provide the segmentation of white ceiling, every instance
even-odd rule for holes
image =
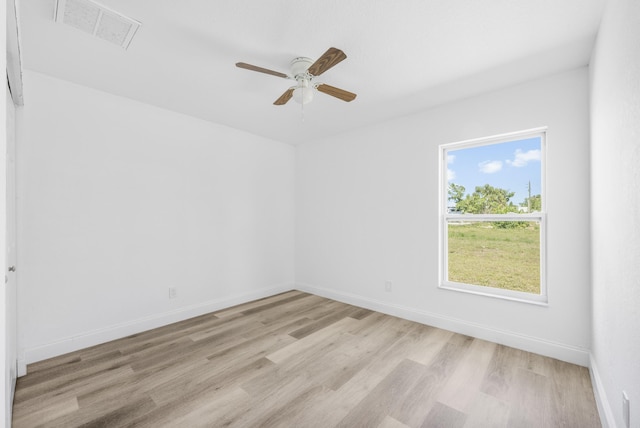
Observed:
[[[18,0],[23,62],[24,68],[280,141],[294,144],[331,135],[461,98],[588,64],[605,0],[323,0],[230,0],[100,0],[101,4],[143,23],[127,50],[84,33],[68,25],[54,22],[55,0]],[[303,55],[316,59],[331,46],[344,50],[348,58],[322,75],[322,82],[359,94],[351,104],[320,93],[303,110],[293,100],[281,107],[272,104],[293,82],[279,78],[234,67],[240,61],[287,73],[292,58]]]

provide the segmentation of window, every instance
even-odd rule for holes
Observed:
[[[440,287],[443,288],[542,304],[548,302],[545,278],[545,222],[544,197],[545,129],[537,129],[510,134],[441,145],[441,192]]]

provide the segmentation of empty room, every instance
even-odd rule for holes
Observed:
[[[640,24],[639,0],[558,0],[260,1],[7,0],[5,25],[7,78],[2,183],[5,288],[1,298],[3,381],[1,422],[8,427],[577,427],[640,428]]]

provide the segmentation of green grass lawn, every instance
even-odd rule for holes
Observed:
[[[501,229],[492,226],[491,222],[478,222],[469,224],[450,224],[448,231],[449,281],[465,283],[539,294],[540,290],[540,236],[539,225],[535,222],[530,222],[528,227],[522,228]]]

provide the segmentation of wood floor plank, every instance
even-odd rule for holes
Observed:
[[[57,379],[68,377],[78,377],[79,373],[88,375],[105,366],[114,367],[114,361],[123,355],[117,350],[103,354],[100,358],[86,360],[81,358],[75,358],[63,364],[57,365],[52,367],[47,370],[42,370],[34,372],[32,376],[21,378],[21,386],[23,390],[27,390],[30,386],[39,385]]]
[[[130,419],[141,414],[145,414],[156,406],[149,397],[143,394],[139,394],[131,396],[127,394],[121,394],[119,395],[112,395],[98,401],[93,401],[91,405],[83,405],[78,398],[79,405],[78,409],[72,413],[68,413],[50,421],[46,426],[62,427],[73,426],[125,426]],[[112,424],[105,424],[110,420]]]
[[[383,380],[383,376],[367,371],[369,370],[363,369],[337,390],[326,390],[327,394],[322,401],[317,402],[315,406],[305,415],[306,420],[311,421],[322,421],[326,427],[334,427],[361,401]]]
[[[221,341],[226,338],[231,338],[236,337],[247,331],[264,327],[263,324],[248,317],[241,317],[233,322],[227,322],[223,324],[214,326],[208,329],[196,332],[188,336],[192,340],[195,342],[205,339],[210,339],[216,341]]]
[[[77,395],[79,403],[82,408],[92,408],[106,401],[116,401],[122,399],[130,399],[127,397],[147,397],[153,392],[158,391],[164,385],[178,379],[184,379],[200,372],[201,368],[209,363],[208,359],[202,358],[197,359],[191,359],[183,364],[169,364],[162,366],[157,366],[151,367],[147,370],[134,373],[121,379],[114,378],[110,378],[108,382],[99,383],[100,387],[89,388],[85,391],[78,390]]]
[[[304,417],[309,409],[313,407],[315,402],[323,399],[323,397],[328,391],[323,386],[311,384],[295,394],[290,394],[289,398],[278,402],[259,417],[252,420],[251,426],[282,428],[295,427],[322,426],[322,420],[309,420]]]
[[[183,393],[183,397],[186,401],[192,397],[198,396],[211,389],[218,390],[226,387],[230,388],[243,382],[265,371],[274,365],[271,361],[265,358],[261,358],[255,361],[252,361],[246,364],[231,366],[222,370],[216,366],[215,362],[210,362],[195,373],[191,373],[178,379],[175,378],[159,386],[149,393],[154,401],[160,405],[165,405],[170,403],[175,400],[175,391],[188,391]]]
[[[548,397],[553,420],[565,426],[577,423],[582,426],[591,426],[598,423],[599,419],[589,372],[587,368],[552,359],[545,360],[551,367],[551,372],[549,378],[550,392]]]
[[[406,396],[390,414],[396,419],[410,426],[419,426],[431,410],[442,388],[469,349],[473,339],[465,335],[454,334],[449,341],[429,364],[426,371],[418,378],[416,384],[407,392]]]
[[[91,420],[81,425],[82,428],[87,428],[119,426],[124,426],[129,424],[133,421],[141,416],[148,414],[152,409],[157,408],[155,404],[150,398],[146,397],[132,402],[131,401],[101,416]],[[61,425],[67,422],[59,419],[52,421],[52,423]]]
[[[462,428],[466,421],[467,415],[464,413],[454,409],[439,402],[436,402],[421,425],[421,428],[443,427],[452,428]]]
[[[153,418],[144,418],[142,423],[133,425],[139,427],[159,428],[160,427],[172,428],[176,427],[203,428],[228,426],[249,408],[250,403],[249,398],[245,392],[239,388],[233,388],[220,392],[215,393],[210,396],[200,396],[194,399],[189,402],[189,407],[184,407],[177,411],[173,406],[170,411],[159,417]],[[164,416],[168,414],[170,417]]]
[[[404,360],[388,375],[361,401],[339,422],[338,427],[368,426],[378,426],[389,415],[393,416],[392,411],[399,407],[422,378],[426,377],[428,367],[410,360]]]
[[[256,320],[262,323],[266,326],[279,323],[284,319],[299,318],[308,318],[315,320],[323,316],[332,311],[330,303],[317,296],[312,296],[290,302],[285,305],[275,307],[253,314]],[[338,310],[342,309],[343,305],[338,305],[333,309]]]
[[[284,403],[288,403],[300,396],[306,394],[320,393],[322,389],[320,386],[312,384],[309,381],[304,375],[279,377],[274,383],[275,388],[268,388],[269,393],[257,395],[249,393],[251,405],[247,411],[231,422],[230,427],[266,426],[262,423],[267,419],[273,418],[274,409],[280,409]],[[246,389],[243,385],[242,389],[246,391]]]
[[[478,392],[467,411],[467,419],[464,426],[466,428],[484,428],[488,427],[497,428],[507,428],[509,416],[509,405],[505,402],[482,392]]]
[[[350,316],[358,312],[358,308],[352,307],[348,307],[340,310],[335,310],[314,322],[307,325],[290,333],[291,336],[297,339],[301,339],[332,324],[337,321]]]
[[[488,342],[477,339],[469,346],[469,352],[464,356],[464,360],[456,368],[449,378],[441,391],[438,395],[439,402],[452,408],[466,413],[479,392],[486,371],[490,363],[496,347],[495,343]]]
[[[134,374],[130,367],[125,366],[114,370],[102,372],[93,376],[76,381],[70,382],[60,386],[55,386],[49,383],[28,396],[22,393],[15,396],[13,410],[14,418],[19,419],[24,415],[28,415],[39,410],[43,407],[60,401],[69,400],[78,403],[78,396],[103,389],[113,382],[118,383],[122,383],[128,381]],[[18,384],[16,388],[16,392],[21,389]]]
[[[368,370],[382,375],[386,375],[398,365],[402,360],[407,359],[424,364],[429,362],[441,349],[447,342],[453,333],[414,323],[408,327],[407,334],[402,337],[391,347],[386,350],[377,358],[371,360],[367,367]]]
[[[244,337],[244,340],[232,346],[228,346],[218,349],[214,353],[207,355],[207,359],[214,361],[219,365],[232,364],[239,358],[253,360],[261,358],[287,346],[296,341],[292,337],[285,333],[290,327],[286,325],[275,330],[265,330],[263,336]]]
[[[212,388],[196,395],[191,396],[187,399],[175,401],[158,407],[147,414],[134,420],[130,425],[139,428],[178,427],[190,427],[201,426],[205,427],[224,426],[222,420],[233,420],[249,409],[249,396],[239,388],[235,388],[218,389]]]
[[[247,310],[262,306],[267,303],[276,302],[297,295],[302,295],[307,294],[297,291],[287,291],[279,294],[255,300],[251,302],[237,305],[214,312],[213,315],[221,318],[226,317],[231,315],[235,315]]]
[[[310,336],[307,336],[271,354],[267,355],[267,358],[276,363],[280,363],[299,354],[306,352],[316,352],[317,348],[326,348],[326,345],[322,342],[334,340],[337,337],[345,335],[344,330],[359,322],[351,318],[345,317]]]
[[[330,359],[334,357],[333,368],[330,375],[326,376],[323,384],[333,390],[337,390],[359,372],[370,365],[372,361],[378,360],[381,354],[385,353],[389,349],[394,348],[396,344],[407,333],[391,329],[386,329],[382,328],[371,332],[362,336],[354,336],[353,340],[346,342],[326,357]],[[344,356],[342,359],[337,356]]]
[[[587,428],[600,426],[589,375],[585,368],[298,291],[291,291],[201,316],[30,365],[27,375],[17,381],[13,412],[13,427],[174,427],[383,427],[387,428],[448,427],[577,426]]]
[[[246,316],[273,309],[282,307],[288,303],[301,299],[307,299],[311,296],[302,293],[298,294],[293,294],[286,297],[276,301],[270,302],[241,311],[242,315]]]
[[[39,384],[30,384],[27,382],[22,383],[22,378],[18,379],[14,400],[19,411],[23,405],[40,400],[45,396],[68,394],[73,394],[77,391],[92,387],[96,379],[99,381],[109,378],[118,378],[122,376],[130,376],[134,373],[131,367],[120,361],[111,362],[106,361],[93,367],[89,367],[73,372],[67,372],[43,379]]]
[[[268,394],[289,378],[302,377],[319,385],[331,375],[336,366],[340,366],[341,361],[334,358],[323,358],[330,354],[342,344],[352,339],[351,335],[346,332],[337,336],[332,341],[322,341],[311,346],[306,346],[295,353],[287,353],[286,363],[277,363],[269,370],[262,374],[255,377],[242,385],[245,390],[253,396],[260,396]],[[343,359],[344,354],[336,354]],[[268,354],[269,361],[274,361]]]
[[[54,398],[49,399],[46,403],[42,403],[36,407],[32,407],[29,411],[15,412],[13,416],[13,420],[14,426],[34,427],[48,424],[53,420],[61,416],[67,415],[76,412],[79,408],[76,397],[66,397],[61,400]]]
[[[318,296],[312,296],[316,297],[303,301],[308,304],[299,307],[300,311],[295,315],[309,318],[316,321],[326,316],[334,313],[337,311],[341,310],[345,307],[343,303],[335,301],[328,301]],[[266,324],[270,324],[270,318],[265,318],[263,322]]]
[[[553,426],[554,422],[552,416],[550,415],[549,388],[548,378],[544,376],[528,370],[517,368],[513,377],[512,391],[518,391],[518,394],[511,394],[508,401],[510,405],[510,410],[508,426],[534,427],[535,426]]]
[[[175,340],[217,324],[221,324],[229,321],[229,319],[221,319],[211,314],[206,314],[197,317],[148,331],[132,335],[116,341],[118,350],[124,355],[129,355],[138,352]]]
[[[438,329],[435,330],[421,340],[416,341],[416,345],[411,348],[408,353],[407,358],[422,364],[428,365],[448,342],[453,337],[454,333],[449,331]]]
[[[527,355],[522,351],[501,345],[497,345],[481,386],[481,391],[493,396],[504,401],[508,401],[513,387],[513,379],[518,368],[524,366],[523,360]]]
[[[396,420],[389,416],[386,416],[384,420],[382,422],[378,427],[379,428],[411,428],[406,425]]]

